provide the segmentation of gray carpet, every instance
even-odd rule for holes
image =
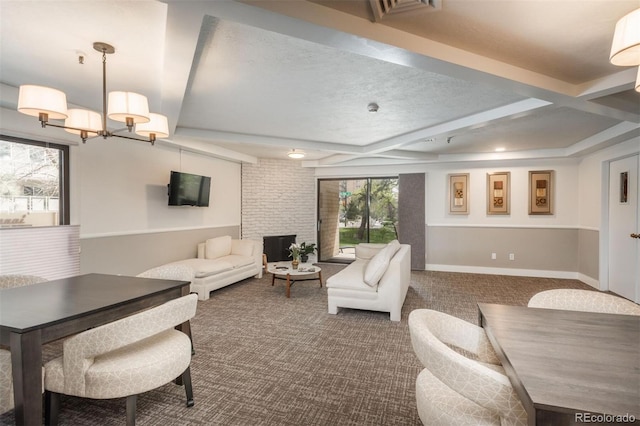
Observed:
[[[337,315],[327,314],[326,287],[319,288],[318,281],[298,282],[292,287],[290,300],[285,297],[284,281],[277,281],[272,288],[270,275],[259,279],[249,279],[214,292],[210,300],[199,303],[196,317],[191,321],[196,354],[192,361],[195,407],[186,408],[183,388],[172,383],[138,397],[137,422],[141,425],[419,425],[414,393],[415,379],[421,368],[412,350],[407,325],[408,314],[412,309],[431,308],[477,323],[477,302],[525,305],[533,293],[552,288],[591,288],[579,281],[433,272],[414,272],[400,322],[391,322],[387,313],[341,309]],[[120,425],[125,423],[125,400],[88,400],[63,396],[61,400],[60,425]],[[46,360],[61,354],[60,342],[45,346],[44,356]],[[322,264],[324,280],[345,266]],[[14,424],[13,411],[0,417],[0,424]]]

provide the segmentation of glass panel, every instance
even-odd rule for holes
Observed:
[[[59,207],[61,166],[60,165],[61,153],[60,149],[22,143],[0,140],[0,226],[4,227],[27,226],[50,226],[59,224]]]
[[[371,187],[369,220],[370,224],[369,237],[369,242],[374,243],[387,243],[398,238],[397,236],[398,206],[398,179],[394,178],[386,178],[382,179],[371,179]]]
[[[628,172],[623,172],[621,173],[620,174],[620,203],[628,203]]]
[[[374,179],[351,179],[319,180],[318,206],[319,228],[319,261],[349,262],[355,259],[355,246],[360,243],[371,242],[385,243],[397,239],[397,190],[398,182],[397,178],[378,178]]]

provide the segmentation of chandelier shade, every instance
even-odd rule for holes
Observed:
[[[96,136],[102,129],[102,118],[100,114],[91,110],[81,109],[67,109],[68,116],[65,122],[65,126],[64,130],[73,134],[81,135],[82,131],[94,133]]]
[[[147,137],[146,141],[154,145],[157,137],[164,138],[169,137],[168,122],[164,115],[150,113],[146,96],[132,92],[116,91],[108,93],[108,105],[107,101],[106,55],[115,53],[115,48],[107,43],[95,42],[93,46],[94,50],[102,53],[102,113],[84,109],[67,109],[66,97],[65,93],[56,89],[34,85],[20,85],[17,111],[25,114],[38,117],[43,129],[49,126],[63,129],[70,133],[79,135],[84,144],[88,138],[101,137],[105,139],[113,137],[142,141],[138,138],[118,134],[126,130],[131,133],[136,125],[136,134]],[[111,130],[107,129],[107,117],[115,121],[126,123],[126,128]],[[50,119],[60,120],[65,119],[64,125],[51,123]]]
[[[149,122],[149,110],[146,96],[137,93],[131,92],[114,91],[109,93],[108,98],[108,110],[107,115],[110,119],[121,122],[127,122],[127,118],[133,119],[133,123],[144,123]]]
[[[22,113],[28,115],[38,117],[42,114],[47,114],[49,119],[63,119],[67,118],[67,105],[65,93],[56,89],[35,85],[21,85],[19,91],[19,97],[17,110]]]
[[[136,124],[135,129],[135,133],[141,136],[152,138],[165,138],[169,136],[168,121],[166,116],[159,114],[154,113],[150,113],[149,116],[150,120],[146,123],[142,123]]]
[[[639,8],[622,17],[616,24],[615,31],[610,54],[610,61],[613,65],[622,66],[627,66],[640,65],[640,8]]]

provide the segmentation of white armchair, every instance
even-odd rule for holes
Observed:
[[[534,295],[528,303],[528,307],[579,311],[633,315],[640,315],[640,306],[626,299],[609,294],[591,290],[569,289],[554,289],[540,292]]]
[[[38,276],[33,275],[13,274],[6,275],[0,275],[0,288],[12,288],[19,287],[27,285],[35,284],[47,281],[46,279]]]
[[[136,395],[164,385],[180,376],[185,386],[188,407],[193,405],[193,398],[190,373],[191,343],[189,336],[173,328],[190,320],[196,313],[197,295],[191,294],[128,317],[81,333],[65,341],[63,345],[63,355],[45,364],[45,408],[46,424],[57,424],[60,394],[97,399],[106,399],[126,397],[127,426],[135,424]]]
[[[411,339],[416,356],[426,368],[421,372],[416,381],[416,399],[419,416],[424,424],[435,425],[527,425],[526,412],[503,370],[495,353],[483,329],[460,319],[440,312],[426,309],[419,309],[411,312],[408,320]],[[464,356],[465,352],[472,354],[475,360]],[[450,346],[461,349],[461,352],[453,350]]]

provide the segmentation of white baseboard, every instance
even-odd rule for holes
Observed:
[[[576,272],[566,271],[544,270],[519,269],[515,268],[502,268],[456,265],[426,264],[425,269],[430,271],[454,272],[501,275],[548,278],[569,279],[577,279],[597,289],[599,288],[599,282],[592,278]]]

